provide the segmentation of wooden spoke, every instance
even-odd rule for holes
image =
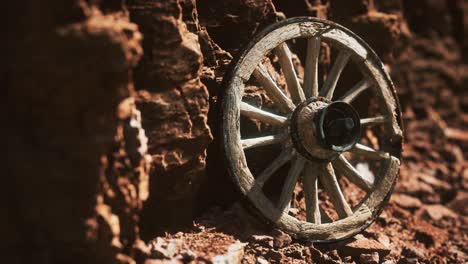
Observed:
[[[244,102],[241,102],[240,109],[241,114],[242,114],[249,117],[272,125],[276,125],[280,126],[285,124],[287,122],[287,118],[282,116],[277,115],[260,109],[249,104]]]
[[[255,138],[246,139],[242,139],[241,142],[243,149],[246,149],[256,147],[264,146],[273,144],[283,142],[287,139],[287,134],[285,133],[281,133],[281,134],[266,136]]]
[[[307,98],[314,96],[318,96],[318,62],[320,50],[320,45],[321,41],[320,37],[312,37],[308,39],[307,46],[306,64],[304,76],[304,92]]]
[[[321,222],[321,217],[319,205],[318,195],[317,180],[319,169],[317,165],[309,162],[305,166],[303,177],[303,184],[305,199],[306,211],[306,215],[307,221],[318,224],[322,223]]]
[[[360,188],[367,192],[371,191],[373,187],[373,183],[363,177],[349,162],[343,155],[340,155],[337,159],[333,161],[333,165],[338,171],[344,175],[353,183]]]
[[[345,218],[352,215],[353,211],[345,199],[338,182],[331,163],[324,166],[319,174],[319,179],[322,184],[324,188],[327,192],[340,218]]]
[[[365,80],[362,80],[350,89],[346,94],[342,96],[339,100],[345,102],[350,103],[360,94],[367,89],[372,86],[372,84],[369,80],[363,79]]]
[[[374,149],[365,145],[358,143],[350,150],[353,153],[364,156],[364,157],[375,160],[387,159],[390,157],[389,153],[377,150]]]
[[[387,122],[388,119],[384,116],[375,116],[377,117],[364,118],[360,120],[361,125],[366,126],[370,126],[379,124]]]
[[[290,161],[294,154],[292,148],[284,148],[277,158],[275,158],[258,176],[255,181],[258,186],[262,187],[267,180],[280,168],[289,161]]]
[[[296,74],[292,60],[291,53],[286,43],[283,43],[275,48],[275,52],[279,59],[280,65],[286,80],[287,86],[293,100],[293,102],[297,104],[305,100],[304,92],[303,92]]]
[[[255,78],[260,84],[266,92],[269,98],[283,110],[289,112],[291,112],[295,107],[294,103],[289,99],[277,85],[275,81],[271,77],[267,71],[262,64],[258,64],[260,65],[254,70],[253,74]]]
[[[322,96],[330,100],[331,100],[338,81],[342,71],[346,65],[349,59],[350,55],[347,51],[341,50],[329,73],[328,77],[323,86],[323,88],[321,92],[321,96]]]
[[[293,192],[295,188],[296,184],[305,164],[306,160],[301,156],[297,155],[295,160],[293,162],[284,183],[280,197],[278,203],[278,210],[285,212],[289,209],[289,205],[291,201]]]

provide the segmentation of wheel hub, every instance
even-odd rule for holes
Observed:
[[[299,153],[310,160],[323,162],[331,160],[335,158],[342,152],[350,149],[358,142],[360,135],[360,119],[358,114],[350,104],[343,102],[331,102],[325,99],[312,97],[299,105],[294,111],[291,118],[290,127],[290,132],[293,144]]]

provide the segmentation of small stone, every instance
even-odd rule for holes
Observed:
[[[402,251],[401,254],[402,255],[409,258],[415,258],[420,259],[422,260],[426,258],[424,251],[418,248],[405,246]]]
[[[434,204],[432,205],[425,205],[421,210],[420,214],[424,217],[429,220],[438,221],[445,218],[448,219],[457,219],[458,215],[450,209],[440,204]]]
[[[323,256],[323,253],[314,247],[312,246],[309,248],[312,259],[315,262],[319,262],[320,258],[321,260]]]
[[[434,226],[431,224],[423,220],[417,222],[417,224],[413,228],[415,231],[415,239],[421,242],[426,246],[428,247],[433,245],[437,243],[438,244],[442,243],[448,240],[448,233],[444,230]]]
[[[285,255],[290,257],[292,258],[299,259],[303,259],[303,251],[301,247],[292,247],[294,246],[290,247],[284,253]]]
[[[391,199],[394,202],[399,206],[403,208],[411,209],[412,208],[418,208],[422,206],[422,205],[421,201],[417,198],[404,194],[394,194]]]
[[[274,239],[273,244],[275,248],[280,248],[285,247],[291,244],[292,240],[291,236],[290,235],[285,233],[280,230],[275,230],[274,233]]]
[[[284,257],[282,253],[276,250],[270,249],[265,255],[266,258],[269,259],[276,260],[274,261],[280,262],[283,257]]]
[[[116,256],[116,262],[114,263],[121,264],[136,264],[135,260],[129,256],[124,254],[118,253]]]
[[[189,262],[196,259],[197,257],[196,253],[195,253],[189,249],[181,253],[182,259],[187,262]]]
[[[251,237],[250,235],[249,241],[256,244],[267,247],[273,247],[273,237],[265,235],[252,235]]]
[[[466,216],[468,216],[468,192],[459,191],[456,196],[448,205],[448,207],[454,211]]]
[[[404,257],[399,260],[398,264],[420,264],[420,263],[417,258],[408,258]]]
[[[390,249],[378,241],[373,239],[362,238],[357,240],[356,240],[344,245],[339,249],[342,255],[349,255],[354,257],[359,258],[361,254],[371,254],[376,251],[382,259],[384,257],[390,253]]]
[[[360,262],[360,263],[365,264],[378,264],[380,260],[379,255],[377,252],[374,252],[370,254],[361,254],[359,258]]]
[[[171,240],[168,244],[166,248],[166,257],[171,258],[179,251],[181,245],[181,241]]]
[[[377,241],[378,241],[383,245],[386,247],[389,247],[390,245],[390,239],[387,235],[383,234],[378,234],[377,237]]]
[[[341,261],[341,259],[340,255],[339,255],[337,250],[333,250],[329,252],[328,253],[328,254],[332,259],[337,261]]]
[[[351,256],[347,256],[343,258],[343,262],[346,263],[354,263],[354,261],[353,261]]]

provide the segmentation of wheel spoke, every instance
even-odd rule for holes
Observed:
[[[318,224],[322,223],[321,222],[321,216],[319,208],[318,192],[317,185],[317,179],[319,170],[317,165],[309,162],[305,165],[305,169],[303,175],[303,183],[305,198],[306,211],[306,215],[307,221]]]
[[[293,100],[293,102],[297,104],[305,100],[305,97],[296,74],[292,60],[291,53],[286,43],[282,43],[282,44],[275,48],[275,52],[279,59],[280,65],[286,80],[287,86]]]
[[[292,148],[284,148],[277,158],[275,158],[258,176],[255,181],[255,183],[261,187],[262,187],[267,180],[280,168],[289,161],[290,161],[294,154]]]
[[[321,41],[320,37],[312,37],[308,39],[307,46],[306,64],[304,76],[304,92],[307,98],[313,96],[318,96],[318,62],[320,49],[320,45]]]
[[[283,110],[289,112],[294,110],[295,106],[293,102],[289,99],[277,85],[275,81],[271,77],[262,64],[261,64],[254,70],[253,74],[255,78],[265,90],[269,98]]]
[[[363,79],[365,80],[362,80],[350,89],[346,94],[342,96],[339,100],[342,101],[349,103],[350,103],[360,94],[367,89],[372,86],[372,84],[369,80]]]
[[[272,125],[276,125],[280,126],[285,124],[287,122],[287,118],[282,116],[277,115],[260,109],[249,104],[244,102],[241,102],[240,110],[242,114],[249,117]]]
[[[387,122],[388,119],[384,116],[375,116],[377,117],[364,118],[360,120],[361,125],[368,126],[376,125],[379,124]]]
[[[286,133],[282,133],[280,134],[266,136],[255,138],[245,139],[241,139],[241,143],[244,150],[245,149],[256,147],[264,146],[273,144],[283,142],[287,139],[287,135]]]
[[[287,211],[292,198],[292,195],[299,177],[302,172],[304,166],[306,161],[301,156],[297,155],[295,160],[293,162],[284,183],[280,197],[278,203],[278,209],[283,212]]]
[[[373,187],[373,183],[363,177],[349,162],[342,154],[338,158],[333,161],[333,166],[341,173],[347,177],[350,181],[363,190],[367,192],[371,191]]]
[[[377,150],[374,149],[365,145],[358,143],[349,151],[352,153],[359,155],[361,155],[367,158],[375,160],[387,159],[390,157],[389,153]]]
[[[332,99],[333,95],[335,89],[340,76],[350,57],[350,53],[346,52],[348,51],[341,50],[329,73],[328,77],[323,86],[323,88],[321,92],[321,96],[325,97],[330,100]]]
[[[330,199],[334,206],[340,218],[345,218],[353,214],[351,207],[349,205],[345,199],[338,182],[331,163],[329,163],[323,167],[321,173],[319,173],[319,178],[324,188],[329,195]]]

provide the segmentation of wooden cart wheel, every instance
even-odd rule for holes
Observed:
[[[306,17],[298,17],[285,20],[270,26],[258,35],[241,54],[225,81],[227,87],[223,102],[223,145],[230,172],[241,191],[263,216],[294,237],[320,242],[335,241],[349,237],[365,229],[376,217],[391,194],[399,169],[402,146],[402,134],[399,104],[390,78],[379,58],[365,42],[349,30],[333,22]],[[303,38],[307,48],[303,78],[298,74],[297,59],[293,58],[287,43],[292,43]],[[319,80],[319,56],[322,48],[330,46],[335,58],[325,80]],[[346,66],[351,67],[359,74],[359,79],[354,86],[348,87],[339,84],[339,79]],[[248,90],[256,86],[263,95],[261,105],[246,96]],[[272,158],[260,169],[253,169],[262,159]],[[256,137],[248,134],[252,127],[259,128]],[[359,117],[367,113],[373,116]]]

